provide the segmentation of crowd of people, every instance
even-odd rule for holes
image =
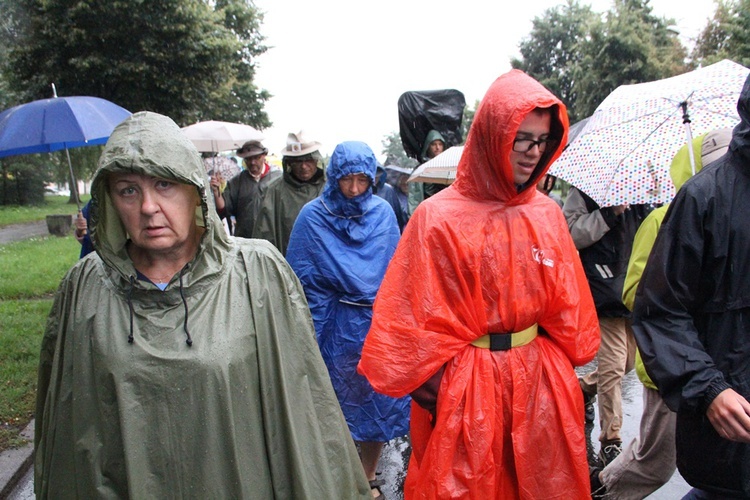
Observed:
[[[411,454],[404,489],[404,498],[643,499],[669,480],[676,467],[692,488],[687,499],[750,498],[750,345],[748,341],[750,206],[750,77],[738,101],[739,126],[702,134],[675,154],[671,172],[678,194],[669,206],[634,205],[602,206],[573,185],[562,203],[548,170],[566,147],[569,125],[565,104],[532,77],[514,69],[494,80],[477,109],[452,186],[407,184],[409,169],[381,164],[367,143],[340,142],[324,165],[320,144],[302,132],[289,133],[278,170],[267,163],[268,148],[251,140],[237,150],[243,170],[227,180],[206,162],[169,117],[138,112],[116,127],[104,149],[92,185],[92,200],[76,223],[76,237],[82,244],[81,260],[66,274],[57,292],[42,343],[36,416],[35,490],[39,498],[127,497],[310,498],[386,498],[377,465],[385,442],[409,435]],[[623,448],[622,379],[634,366],[644,386],[640,434]],[[584,428],[598,416],[601,431],[597,464],[589,464]],[[423,139],[422,162],[446,149],[440,132],[433,130]],[[574,370],[595,360],[595,369],[580,377]]]

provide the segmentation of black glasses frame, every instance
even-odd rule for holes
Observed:
[[[537,140],[532,139],[528,138],[516,138],[513,142],[512,149],[516,152],[526,153],[531,151],[535,145],[538,147],[540,152],[545,152],[547,147],[555,144],[557,142],[553,139],[549,138]],[[526,149],[521,148],[516,144],[520,142],[528,142],[529,144]]]

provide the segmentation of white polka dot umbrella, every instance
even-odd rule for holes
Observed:
[[[737,102],[741,90],[750,70],[729,60],[724,61],[677,76],[657,81],[618,87],[601,103],[579,134],[568,146],[557,161],[552,165],[549,173],[566,181],[583,191],[603,207],[625,204],[666,203],[674,197],[675,190],[669,174],[671,160],[682,145],[689,141],[689,137],[700,135],[717,128],[732,127],[738,123]]]

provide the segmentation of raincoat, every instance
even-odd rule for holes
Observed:
[[[750,208],[750,78],[739,95],[738,110],[741,122],[734,130],[728,152],[685,183],[673,200],[663,222],[636,293],[633,330],[647,371],[657,386],[666,404],[677,413],[676,445],[678,470],[688,483],[701,489],[727,496],[750,497],[750,445],[729,441],[719,436],[706,416],[706,410],[721,391],[730,388],[750,400],[750,291],[749,226]]]
[[[373,323],[364,346],[359,369],[378,391],[396,397],[413,392],[444,366],[437,399],[437,415],[433,429],[428,411],[412,404],[411,430],[412,454],[405,487],[406,498],[563,498],[580,499],[590,496],[581,393],[573,367],[592,360],[600,343],[597,318],[584,272],[557,203],[536,190],[535,185],[561,151],[567,134],[567,115],[563,104],[533,79],[516,69],[494,81],[478,109],[452,186],[420,204],[407,226],[375,302]],[[553,107],[551,136],[560,140],[559,146],[548,148],[528,182],[521,186],[514,185],[510,151],[519,126],[527,114],[537,107]],[[518,332],[538,323],[541,334],[528,344],[501,352],[472,346],[472,341],[488,333]]]
[[[629,261],[622,294],[623,303],[629,310],[633,310],[636,291],[659,230],[670,204],[666,204],[654,210],[646,217],[636,233]],[[717,154],[723,154],[727,146],[729,129],[722,129],[695,137],[692,142],[693,154],[695,162],[695,172],[699,172],[703,167],[704,158],[707,164],[716,159]],[[686,144],[677,152],[670,166],[670,174],[676,191],[680,190],[682,186],[693,174],[688,150]],[[639,380],[646,386],[652,389],[657,389],[645,370],[639,351],[636,351],[635,368]],[[711,143],[704,152],[704,140]]]
[[[321,351],[353,438],[357,441],[382,442],[408,434],[409,397],[396,399],[375,393],[365,378],[356,372],[364,339],[370,326],[373,302],[400,236],[393,209],[382,199],[372,195],[372,188],[348,200],[339,188],[339,179],[353,173],[365,173],[374,184],[377,161],[369,146],[360,142],[344,142],[336,147],[327,170],[328,179],[323,194],[303,208],[293,229],[287,253],[287,259],[302,283],[310,306]]]
[[[151,113],[137,113],[116,128],[105,147],[92,186],[92,223],[90,228],[97,252],[79,261],[65,276],[55,296],[41,348],[36,416],[35,488],[38,498],[369,498],[370,490],[319,353],[302,288],[283,258],[269,243],[226,236],[207,190],[208,182],[198,154],[171,119]],[[142,173],[194,185],[202,197],[195,216],[205,230],[195,258],[162,291],[148,281],[140,281],[124,246],[128,237],[113,207],[107,187],[108,173],[118,171]],[[189,330],[192,346],[185,342]]]
[[[379,165],[376,170],[380,175],[377,179],[372,192],[377,196],[387,201],[394,211],[400,231],[402,231],[407,221],[406,213],[403,210],[396,189],[385,181],[387,176],[384,168]]]
[[[325,185],[325,177],[323,169],[319,169],[308,182],[301,182],[292,175],[291,168],[287,167],[283,173],[283,177],[270,185],[265,193],[253,232],[253,237],[269,241],[285,256],[294,223],[304,205],[319,196]]]
[[[256,181],[251,175],[249,171],[245,169],[238,175],[229,180],[223,193],[225,205],[223,213],[228,217],[231,215],[235,216],[234,235],[246,238],[251,238],[266,193],[271,184],[282,176],[278,170],[272,170],[269,165],[265,164],[260,179]]]

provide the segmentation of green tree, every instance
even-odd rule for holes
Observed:
[[[464,108],[462,121],[461,126],[461,132],[464,143],[468,137],[469,130],[473,122],[474,117],[480,101],[476,100],[474,103],[473,107],[467,106]]]
[[[717,0],[714,16],[707,24],[699,35],[694,48],[691,54],[691,58],[696,65],[708,65],[724,59],[729,59],[750,68],[750,0]]]
[[[406,168],[413,168],[417,166],[418,162],[414,159],[407,156],[404,150],[400,135],[398,132],[393,132],[384,138],[381,143],[383,148],[380,152],[386,156],[385,165],[395,165]]]
[[[615,0],[613,10],[607,13],[606,20],[592,23],[587,37],[577,44],[583,56],[573,70],[575,101],[575,116],[579,118],[589,116],[617,86],[657,80],[685,72],[688,68],[685,63],[687,52],[679,40],[677,32],[669,27],[674,26],[674,20],[654,16],[648,0]]]
[[[92,95],[110,100],[132,111],[151,110],[170,116],[180,125],[211,118],[238,121],[263,129],[271,124],[262,106],[270,95],[253,84],[255,58],[266,50],[259,32],[262,15],[249,0],[159,0],[0,0],[0,5],[13,21],[13,31],[3,31],[0,41],[10,47],[7,78],[12,88],[20,94],[24,101],[50,97],[49,83],[55,82],[60,95]]]
[[[562,100],[567,105],[572,123],[586,116],[578,116],[575,105],[577,101],[573,69],[581,64],[582,55],[577,47],[587,37],[592,25],[599,19],[589,6],[581,6],[577,0],[568,0],[566,4],[551,8],[533,20],[531,33],[520,43],[519,48],[522,58],[510,60],[512,67],[523,71],[536,79]]]
[[[568,0],[568,4],[546,10],[542,17],[534,19],[532,33],[519,44],[522,59],[513,59],[512,65],[527,72],[560,97],[567,106],[571,122],[575,122],[590,115],[611,91],[621,85],[657,80],[684,72],[687,68],[685,63],[686,51],[673,27],[674,20],[654,16],[648,0],[615,0],[613,8],[602,17],[574,0]]]

